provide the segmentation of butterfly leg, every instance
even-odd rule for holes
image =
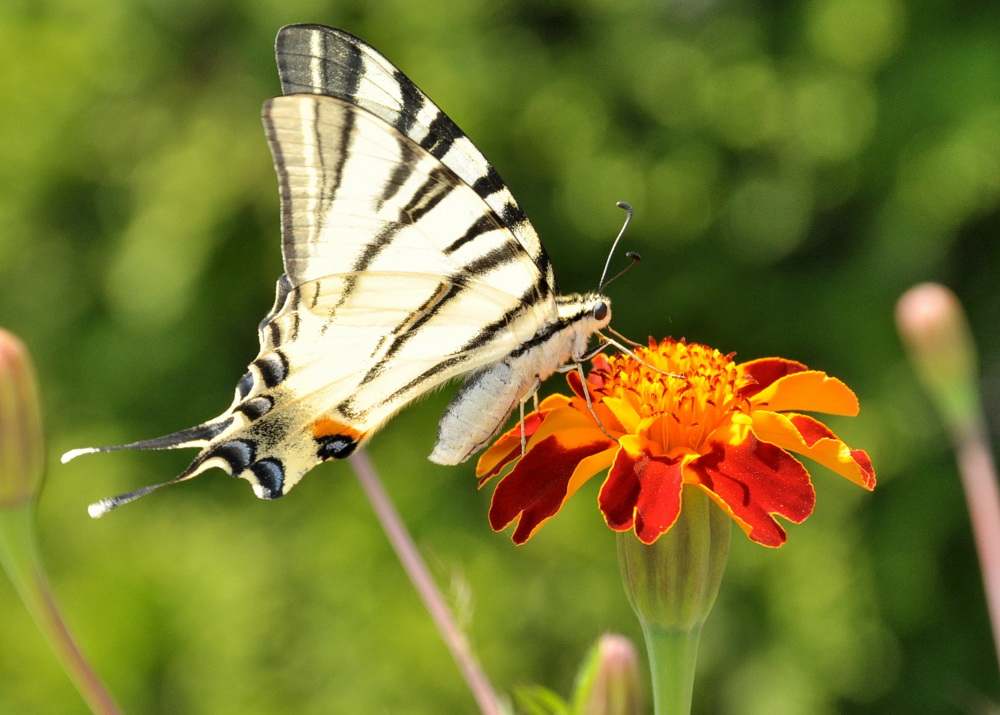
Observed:
[[[600,429],[608,438],[614,440],[615,438],[609,433],[600,420],[594,409],[589,389],[587,388],[586,377],[583,368],[582,361],[591,358],[610,345],[612,343],[604,343],[595,350],[591,350],[583,356],[578,361],[560,366],[556,371],[566,373],[573,371],[577,372],[581,380],[581,384],[585,401],[589,411]]]
[[[529,389],[519,401],[519,417],[521,449],[522,458],[526,453],[526,445],[527,439],[525,433],[525,420],[524,407],[528,399],[533,399],[534,407],[534,411],[538,412],[538,400],[537,395],[541,382],[537,374],[534,381]]]
[[[565,365],[562,367],[570,369],[560,371],[567,372],[576,368],[580,368],[582,373],[581,363],[592,359],[611,346],[620,347],[612,340],[606,339],[590,350],[585,352],[578,357],[574,356],[574,360],[575,364]]]
[[[603,329],[611,333],[614,337],[621,341],[621,342],[626,343],[633,347],[647,347],[643,345],[630,339],[614,329],[609,325]]]

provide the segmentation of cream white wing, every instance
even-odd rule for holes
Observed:
[[[342,100],[320,95],[292,95],[268,100],[262,114],[277,173],[281,194],[282,238],[286,272],[293,286],[326,275],[415,269],[467,282],[472,279],[501,288],[523,303],[552,298],[552,288],[544,281],[533,260],[507,226],[472,188],[425,150],[374,115]]]
[[[283,26],[276,37],[276,56],[283,94],[311,93],[331,96],[363,108],[394,128],[439,161],[482,197],[492,211],[514,235],[536,266],[543,281],[555,291],[556,284],[550,261],[534,229],[497,171],[459,127],[403,73],[371,45],[343,30],[312,24]]]

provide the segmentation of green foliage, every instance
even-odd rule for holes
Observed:
[[[637,339],[670,334],[738,352],[741,360],[770,355],[797,359],[845,380],[861,396],[862,416],[830,425],[852,445],[870,451],[881,483],[871,496],[818,470],[818,511],[775,552],[736,539],[718,603],[703,632],[696,710],[716,713],[953,712],[1000,699],[984,602],[959,484],[943,433],[910,374],[891,323],[894,300],[909,285],[929,278],[950,285],[964,302],[979,343],[987,408],[1000,425],[1000,288],[1000,17],[991,5],[892,0],[706,0],[404,3],[227,1],[7,0],[0,5],[0,325],[22,336],[37,362],[52,454],[38,521],[55,591],[86,650],[128,713],[469,712],[474,705],[393,558],[345,465],[323,465],[280,503],[258,502],[244,485],[211,473],[91,522],[85,506],[96,499],[168,477],[185,466],[189,454],[98,455],[61,467],[54,457],[70,447],[133,440],[173,431],[220,413],[256,347],[255,325],[269,308],[280,269],[276,185],[257,112],[278,89],[271,44],[279,25],[307,20],[343,27],[367,39],[396,62],[470,134],[505,177],[544,237],[564,290],[592,289],[621,218],[614,201],[628,200],[637,211],[624,245],[643,254],[643,264],[612,287],[617,329]],[[596,483],[521,549],[488,531],[488,493],[476,491],[471,466],[442,469],[425,461],[446,394],[407,410],[372,442],[371,453],[421,546],[447,571],[459,572],[473,591],[470,631],[495,684],[507,692],[526,682],[569,693],[577,665],[596,634],[611,629],[641,640],[619,582],[613,540],[594,506]],[[0,591],[0,712],[83,712],[83,706],[10,590]]]
[[[518,688],[515,693],[519,712],[525,715],[569,715],[570,711],[566,701],[558,694],[546,688],[539,686],[527,686],[529,687]]]

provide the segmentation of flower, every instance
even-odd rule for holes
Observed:
[[[574,396],[548,396],[522,423],[528,447],[522,456],[522,424],[502,435],[482,457],[476,470],[482,486],[512,462],[517,462],[495,489],[489,514],[491,525],[498,531],[517,521],[512,540],[524,544],[590,477],[611,467],[599,494],[598,505],[609,527],[616,531],[633,530],[640,541],[651,544],[672,527],[680,514],[683,485],[696,485],[737,522],[752,540],[772,548],[783,544],[787,535],[774,516],[800,524],[814,510],[815,494],[808,471],[790,452],[806,456],[871,491],[876,477],[867,453],[850,448],[821,422],[794,409],[855,416],[859,408],[856,396],[844,383],[789,359],[766,358],[738,364],[715,348],[669,339],[635,350],[634,355],[598,356],[585,384],[579,370],[566,376]]]

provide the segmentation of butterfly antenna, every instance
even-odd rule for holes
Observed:
[[[615,250],[625,231],[633,217],[633,209],[631,205],[625,202],[617,202],[617,206],[626,211],[626,218],[609,252],[599,283],[598,292],[602,292],[606,285],[615,280],[637,263],[640,259],[639,254],[631,251],[626,254],[632,261],[630,265],[609,280],[605,281],[606,276]]]
[[[641,260],[641,255],[633,251],[629,251],[624,255],[631,260],[631,263],[624,268],[611,278],[609,279],[602,285],[601,290],[603,293],[603,289],[629,271]]]

